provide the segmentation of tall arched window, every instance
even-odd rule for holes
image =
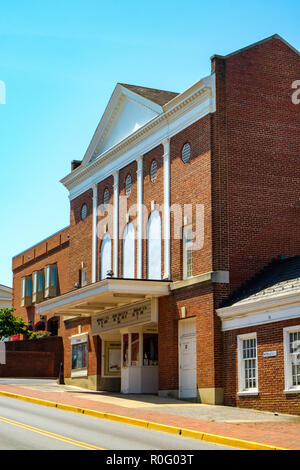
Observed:
[[[150,217],[148,222],[147,235],[147,262],[148,260],[147,269],[147,275],[148,279],[159,280],[161,279],[161,224],[161,220],[160,215],[158,211],[153,211]]]
[[[109,272],[112,268],[111,255],[111,239],[108,233],[103,238],[102,245],[101,245],[100,266],[100,275],[101,279],[105,279],[107,276],[108,270]]]
[[[132,223],[128,223],[124,231],[123,238],[123,278],[135,278],[135,233],[134,228]]]

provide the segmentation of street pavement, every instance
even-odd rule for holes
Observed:
[[[128,450],[191,450],[195,451],[204,450],[236,450],[229,447],[200,441],[193,439],[187,439],[161,432],[141,428],[125,424],[83,415],[27,402],[0,396],[0,450]]]
[[[8,392],[29,397],[36,398],[92,410],[110,413],[130,418],[136,418],[157,423],[238,439],[289,449],[300,449],[300,416],[296,416],[242,409],[234,407],[216,406],[184,402],[173,399],[159,397],[155,395],[127,395],[105,392],[96,392],[72,386],[58,385],[55,380],[37,379],[15,379],[0,379],[0,391]]]

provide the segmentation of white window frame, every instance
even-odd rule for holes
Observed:
[[[255,331],[254,333],[244,334],[237,337],[238,361],[238,395],[257,395],[259,390],[258,387],[258,365],[257,342],[257,334]],[[256,345],[256,354],[255,361],[256,359],[255,377],[256,387],[246,388],[245,381],[245,359],[243,359],[243,341],[248,340],[252,340],[250,339],[255,339]]]
[[[123,278],[134,279],[135,277],[135,231],[133,223],[128,223],[125,228],[123,233],[122,268],[122,272]]]
[[[71,336],[71,378],[81,377],[85,377],[88,376],[88,364],[89,360],[88,341],[88,333],[82,333],[75,335]],[[74,369],[72,368],[73,352],[73,347],[80,344],[83,344],[87,346],[87,364],[85,368]]]
[[[101,245],[100,254],[100,278],[101,280],[106,279],[107,275],[108,272],[112,270],[112,261],[111,257],[112,247],[111,238],[109,234],[108,233],[104,235]],[[116,274],[115,278],[116,276],[117,278],[117,272]]]
[[[161,280],[162,274],[162,260],[161,262],[162,245],[161,241],[162,235],[162,227],[160,213],[156,210],[151,213],[148,221],[147,230],[147,279],[157,280]]]
[[[192,225],[190,224],[183,227],[183,279],[189,279],[193,277],[193,245],[194,241],[193,240],[193,236]],[[188,258],[187,254],[190,250],[192,254],[192,262],[191,273],[189,273],[188,264]],[[191,238],[188,238],[188,234],[191,234]]]
[[[287,327],[283,329],[284,356],[284,368],[285,384],[285,388],[284,393],[300,393],[300,385],[296,385],[296,386],[292,384],[292,379],[291,360],[290,356],[291,354],[289,348],[290,344],[289,341],[289,337],[290,333],[300,332],[300,325],[295,325],[297,326]]]

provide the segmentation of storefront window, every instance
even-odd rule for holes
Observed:
[[[153,365],[158,365],[158,335],[156,334],[145,333],[144,335],[143,333],[143,364],[144,366]]]
[[[120,375],[121,365],[121,346],[120,342],[105,342],[105,375],[110,375],[114,376],[116,375]]]
[[[83,369],[87,368],[88,343],[79,343],[81,344],[76,344],[72,345],[72,370],[79,369]]]
[[[128,352],[129,343],[128,340],[128,334],[124,334],[126,335],[123,335],[123,355],[122,353],[123,359],[123,367],[127,367],[129,365]]]
[[[132,333],[131,336],[131,365],[133,366],[137,366],[139,363],[139,334],[137,333]]]

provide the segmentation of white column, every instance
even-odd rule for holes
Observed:
[[[119,262],[119,173],[118,171],[114,173],[114,198],[113,202],[114,206],[113,227],[113,276],[118,278],[119,272],[118,274]]]
[[[97,184],[96,184],[92,186],[93,192],[93,207],[92,234],[92,281],[94,284],[97,280],[97,219],[98,197],[98,191]]]
[[[164,147],[164,153],[163,157],[164,167],[164,221],[164,279],[170,279],[171,275],[170,256],[170,251],[171,247],[170,243],[171,239],[170,228],[170,139],[168,138],[162,142]]]
[[[142,156],[137,159],[137,276],[140,280],[143,276],[143,158]]]

